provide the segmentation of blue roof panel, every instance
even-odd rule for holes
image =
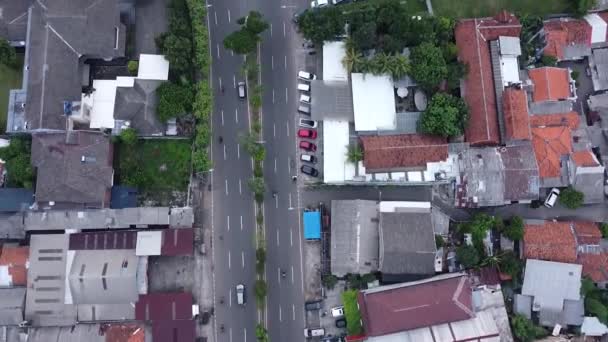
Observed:
[[[319,240],[321,237],[321,213],[318,211],[307,211],[303,213],[304,229],[304,235],[305,239],[310,240],[315,240],[313,239]]]

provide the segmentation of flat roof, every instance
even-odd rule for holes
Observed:
[[[159,255],[161,254],[162,236],[163,235],[162,231],[139,231],[137,233],[136,256],[144,256]]]
[[[326,41],[323,46],[323,79],[333,81],[348,81],[348,73],[342,62],[346,55],[345,47],[345,43],[341,41],[336,41],[332,42]]]
[[[168,80],[169,68],[169,62],[164,55],[144,54],[140,54],[137,79],[156,80]]]
[[[393,84],[389,75],[376,75],[357,73],[351,73],[353,104],[355,123],[355,131],[396,130],[396,111]]]
[[[311,83],[311,119],[319,121],[330,120],[345,121],[354,122],[353,102],[351,88],[347,81],[337,81],[313,80]]]
[[[349,141],[349,123],[345,121],[325,120],[323,124],[324,153],[323,156],[323,179],[325,183],[342,183],[346,180],[352,180],[355,175],[355,164],[348,161],[347,156]]]
[[[583,18],[590,24],[591,28],[591,44],[605,42],[607,37],[607,23],[596,13],[590,13]]]
[[[319,211],[306,211],[303,213],[304,231],[304,235],[305,239],[310,240],[316,240],[321,238],[321,215]]]

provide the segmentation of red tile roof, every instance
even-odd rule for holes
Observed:
[[[372,170],[414,167],[423,167],[429,162],[437,162],[447,159],[448,155],[448,147],[446,139],[436,136],[417,134],[405,134],[401,135],[365,136],[360,137],[363,146],[364,154],[364,164],[367,169]]]
[[[530,116],[530,127],[556,126],[568,126],[572,130],[578,128],[580,121],[580,116],[575,112],[568,112],[570,113],[548,114],[538,115],[534,115]]]
[[[163,239],[161,247],[161,255],[168,256],[189,255],[193,255],[194,241],[194,228],[171,228],[163,230]]]
[[[458,49],[458,56],[460,61],[468,65],[468,72],[465,78],[463,93],[470,112],[470,117],[465,134],[466,141],[474,145],[494,145],[500,143],[500,138],[491,62],[489,42],[496,39],[500,36],[506,36],[519,37],[521,29],[520,21],[513,15],[507,12],[502,12],[495,18],[485,18],[465,19],[458,22],[455,29],[455,38]]]
[[[582,265],[582,275],[591,279],[595,282],[604,282],[608,281],[608,254],[606,253],[595,254],[587,253],[582,253],[578,256],[577,263]]]
[[[140,324],[134,323],[120,324],[112,323],[107,324],[102,324],[101,328],[105,333],[105,342],[145,342],[145,335],[144,326]]]
[[[364,329],[368,336],[377,336],[424,327],[469,319],[474,317],[471,285],[467,276],[457,276],[448,279],[432,280],[407,286],[380,288],[360,292],[358,299],[363,321]]]
[[[505,125],[505,136],[507,140],[531,140],[531,135],[529,121],[529,117],[526,90],[513,88],[506,88],[503,93],[503,106]]]
[[[525,258],[538,259],[557,262],[574,263],[577,257],[576,252],[577,247],[574,234],[571,228],[571,222],[557,222],[547,221],[540,225],[532,224],[526,224],[524,232],[524,254]]]
[[[544,50],[544,54],[556,57],[559,59],[564,59],[564,47],[568,45],[580,44],[587,45],[591,45],[591,39],[592,29],[588,22],[582,19],[563,18],[549,20],[544,22],[544,28],[546,44]]]
[[[8,268],[8,273],[10,276],[10,283],[6,284],[0,284],[3,286],[23,286],[27,285],[27,271],[29,264],[29,247],[3,247],[0,257],[0,267],[4,268]]]
[[[572,153],[572,158],[575,164],[576,165],[582,167],[592,167],[599,166],[599,163],[597,159],[594,154],[590,151],[588,150],[584,150],[586,151],[579,151]]]
[[[597,224],[593,222],[583,221],[573,221],[573,227],[577,242],[580,245],[599,245],[600,241],[602,237],[601,232]]]
[[[532,143],[539,169],[539,174],[540,178],[554,178],[561,176],[561,163],[560,159],[562,155],[569,155],[572,151],[571,136],[571,132],[569,128],[564,126],[557,126],[553,127],[538,127],[532,128]]]
[[[534,102],[553,100],[554,101],[562,99],[566,99],[570,97],[569,73],[568,69],[553,67],[542,67],[540,68],[530,69],[528,72],[530,78],[534,84],[533,99]]]

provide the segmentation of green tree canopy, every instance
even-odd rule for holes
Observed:
[[[254,52],[257,46],[257,44],[261,39],[259,35],[269,27],[269,24],[265,21],[260,13],[255,11],[250,11],[248,15],[237,20],[237,23],[241,26],[239,30],[233,32],[227,36],[225,38],[223,42],[225,48],[229,49],[238,54],[248,54]]]
[[[7,178],[7,185],[10,187],[16,187],[33,188],[34,171],[30,161],[31,151],[31,141],[24,138],[15,137],[10,139],[10,145],[0,149],[0,158],[6,162]]]
[[[127,145],[134,145],[137,143],[137,139],[138,139],[136,130],[132,128],[126,128],[128,129],[123,129],[120,134],[120,141]]]
[[[569,187],[561,191],[559,198],[560,202],[565,206],[570,209],[576,209],[582,206],[584,201],[584,194],[578,191],[571,187]]]
[[[501,229],[501,234],[513,241],[519,240],[523,239],[524,231],[524,223],[522,218],[518,216],[513,216],[510,220],[508,225],[504,226],[502,230]]]
[[[0,38],[0,63],[12,68],[15,68],[17,64],[17,56],[15,50],[9,43],[6,39]]]
[[[582,17],[586,15],[597,3],[597,0],[571,0],[574,14],[578,17]]]
[[[436,93],[432,98],[426,110],[424,111],[420,120],[420,128],[425,133],[447,137],[460,135],[464,133],[464,128],[468,119],[468,110],[466,105],[462,99],[448,94],[440,93]]]
[[[437,89],[441,82],[447,78],[448,74],[448,69],[442,50],[431,43],[423,43],[413,49],[410,56],[411,64],[410,74],[419,84],[419,85],[428,90],[432,90]]]
[[[362,160],[364,156],[363,151],[359,144],[354,144],[356,145],[348,145],[347,148],[347,157],[348,161],[352,163],[356,163]]]
[[[540,327],[534,325],[533,322],[528,319],[522,315],[514,315],[511,320],[511,324],[513,329],[513,333],[520,341],[525,342],[529,342],[535,339],[546,335],[546,330]]]
[[[342,14],[342,10],[336,6],[331,6],[313,11],[311,10],[305,11],[298,19],[298,26],[301,33],[308,39],[318,44],[327,41],[335,40],[339,35],[343,34],[344,30],[345,19]]]
[[[170,119],[179,117],[192,112],[193,92],[191,85],[183,85],[170,82],[165,82],[159,86],[157,90],[158,101],[157,110],[158,119],[164,122]]]
[[[457,248],[456,253],[457,258],[464,267],[468,269],[473,267],[479,264],[480,260],[480,256],[476,248],[472,246],[465,245]]]
[[[264,20],[262,14],[256,11],[250,11],[248,15],[244,17],[242,17],[237,20],[237,23],[242,26],[242,28],[254,35],[258,35],[260,34],[269,28],[269,24]]]
[[[498,262],[498,266],[501,272],[509,275],[514,279],[518,277],[522,269],[522,261],[516,256],[514,252],[508,251],[500,255]]]

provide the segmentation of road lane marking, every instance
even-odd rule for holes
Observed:
[[[286,134],[288,138],[290,134],[289,132],[290,132],[289,128],[289,124],[287,122],[286,125]]]
[[[224,113],[222,109],[221,112],[221,125],[224,126]]]
[[[275,206],[278,210],[278,193],[275,197]]]
[[[287,57],[285,54],[284,59],[284,67],[286,71],[287,69]]]
[[[230,231],[230,216],[227,216],[227,231]]]
[[[279,321],[282,322],[282,310],[280,305],[279,308]]]
[[[238,108],[235,108],[235,120],[238,125]]]
[[[226,146],[227,145],[223,145],[223,152],[224,160],[225,160],[227,159]]]
[[[277,172],[277,160],[278,159],[274,158],[274,171],[276,175]]]
[[[227,10],[228,18],[228,22],[231,22],[231,14],[229,9]]]
[[[221,91],[222,85],[222,78],[220,77],[218,77],[219,87]]]
[[[242,267],[244,270],[245,266],[244,251],[242,251],[242,256],[241,254],[242,258]]]
[[[271,22],[270,27],[270,35],[272,38],[273,31],[273,27]]]
[[[232,335],[233,337],[232,332],[232,328],[230,328],[229,331],[229,338],[230,342],[232,342]]]
[[[291,158],[289,157],[287,158],[288,168],[288,173],[291,174]]]
[[[277,243],[277,247],[278,246],[280,245],[279,234],[279,229],[277,229],[276,239]]]
[[[233,75],[233,87],[236,88],[236,77],[237,76]]]
[[[230,270],[231,266],[231,254],[229,250],[228,252],[228,267]]]
[[[237,143],[237,159],[240,159],[240,145],[241,144]]]
[[[231,56],[234,56],[234,51],[232,50],[230,50],[231,54]]]
[[[218,24],[217,13],[218,12],[214,11],[215,25],[217,26]]]
[[[275,91],[273,87],[272,92],[272,102],[274,105],[275,101]]]
[[[291,269],[291,281],[293,285],[294,283],[294,269],[292,264]]]
[[[244,342],[248,341],[247,340],[247,330],[248,329],[244,328]]]
[[[290,229],[290,246],[293,246],[293,229]]]
[[[281,267],[277,268],[277,276],[278,282],[280,285],[281,281],[281,272],[280,268]]]
[[[241,214],[240,219],[240,226],[242,232],[243,229],[243,217]]]
[[[284,38],[286,35],[286,25],[284,21],[283,23],[283,32]]]
[[[232,288],[230,288],[229,293],[229,307],[233,306],[232,305]]]
[[[292,304],[292,320],[294,321],[296,320],[295,315],[295,304]]]
[[[242,194],[242,190],[241,179],[239,179],[239,194]]]
[[[292,197],[290,192],[289,195],[289,208],[287,209],[292,210],[294,209],[292,205]]]
[[[273,137],[277,138],[276,137],[276,126],[274,122],[273,124]]]
[[[274,70],[274,56],[271,55],[271,70]]]
[[[216,44],[217,53],[217,57],[220,58],[220,51],[219,44]]]
[[[288,89],[286,86],[285,91],[285,103],[288,103]]]
[[[228,183],[226,178],[225,183],[225,192],[227,196],[228,194]]]

